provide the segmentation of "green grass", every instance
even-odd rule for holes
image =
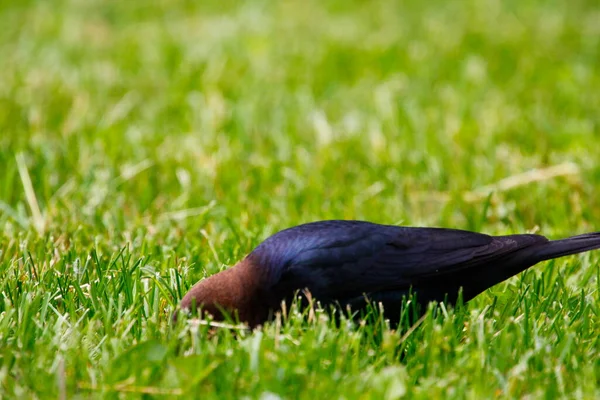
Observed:
[[[271,233],[303,222],[340,218],[396,224],[452,227],[501,234],[536,231],[553,238],[600,229],[600,8],[595,1],[259,1],[67,1],[0,1],[0,398],[146,398],[154,396],[212,398],[474,398],[600,398],[600,251],[545,263],[492,288],[461,309],[432,309],[419,327],[408,334],[395,332],[377,324],[336,326],[321,312],[308,321],[294,313],[253,333],[181,323],[172,328],[168,318],[176,302],[194,282],[235,263]],[[502,190],[501,179],[557,165],[568,173]]]

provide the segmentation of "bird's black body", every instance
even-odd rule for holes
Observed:
[[[307,288],[313,297],[323,304],[337,304],[355,309],[364,307],[370,301],[382,303],[387,317],[393,320],[399,315],[402,298],[414,293],[418,302],[423,306],[432,301],[455,303],[462,287],[462,298],[466,302],[490,287],[544,260],[593,249],[600,248],[600,232],[552,242],[540,235],[525,234],[494,237],[467,231],[438,228],[420,228],[380,225],[367,222],[332,220],[305,224],[282,231],[268,238],[248,255],[248,260],[262,270],[265,281],[264,296],[274,301],[289,300],[295,291]]]
[[[431,301],[455,303],[462,289],[462,301],[468,301],[491,286],[495,285],[541,261],[600,248],[600,233],[592,233],[554,241],[539,235],[524,234],[495,237],[463,230],[390,226],[358,221],[338,221],[334,220],[310,223],[284,230],[268,238],[235,266],[199,282],[183,298],[180,308],[189,309],[198,306],[218,318],[221,310],[236,314],[253,327],[268,319],[284,300],[289,302],[298,291],[308,290],[313,298],[324,305],[350,306],[353,311],[360,311],[370,302],[383,304],[385,316],[394,324],[400,315],[403,298],[413,294],[421,310]]]

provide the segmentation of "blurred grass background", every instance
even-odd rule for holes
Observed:
[[[561,397],[592,398],[600,396],[598,254],[555,261],[490,290],[461,312],[432,316],[404,342],[398,333],[366,327],[333,327],[325,319],[308,326],[297,320],[240,337],[224,330],[209,338],[185,323],[169,329],[168,316],[178,298],[198,279],[233,264],[269,234],[296,224],[321,219],[363,219],[381,223],[453,227],[497,234],[532,231],[555,237],[600,229],[597,194],[600,183],[600,8],[595,1],[257,1],[45,1],[0,1],[0,286],[0,397],[126,397],[194,395],[208,398],[331,397],[340,398]],[[540,182],[520,182],[521,174],[536,168],[542,171]],[[514,189],[501,191],[503,179],[513,177],[518,183]],[[543,175],[549,167],[559,171],[557,178]]]

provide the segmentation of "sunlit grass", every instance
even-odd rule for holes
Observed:
[[[443,2],[249,1],[169,2],[56,1],[0,2],[0,376],[0,398],[195,396],[199,398],[475,398],[600,398],[600,276],[598,252],[545,263],[485,292],[462,309],[433,308],[413,331],[392,332],[383,321],[368,324],[334,323],[324,311],[309,317],[293,306],[287,316],[253,332],[169,320],[175,304],[195,281],[233,264],[272,232],[304,222],[338,217],[394,224],[455,227],[497,234],[536,231],[553,238],[600,229],[600,208],[597,200],[600,183],[600,9],[592,2]]]

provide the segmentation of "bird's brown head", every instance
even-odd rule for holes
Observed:
[[[238,317],[241,322],[245,322],[254,327],[262,322],[266,318],[264,314],[267,312],[259,302],[262,282],[258,268],[246,258],[233,267],[202,280],[195,284],[183,298],[180,305],[181,310],[199,311],[210,314],[216,320],[223,320],[228,316],[234,319]]]

